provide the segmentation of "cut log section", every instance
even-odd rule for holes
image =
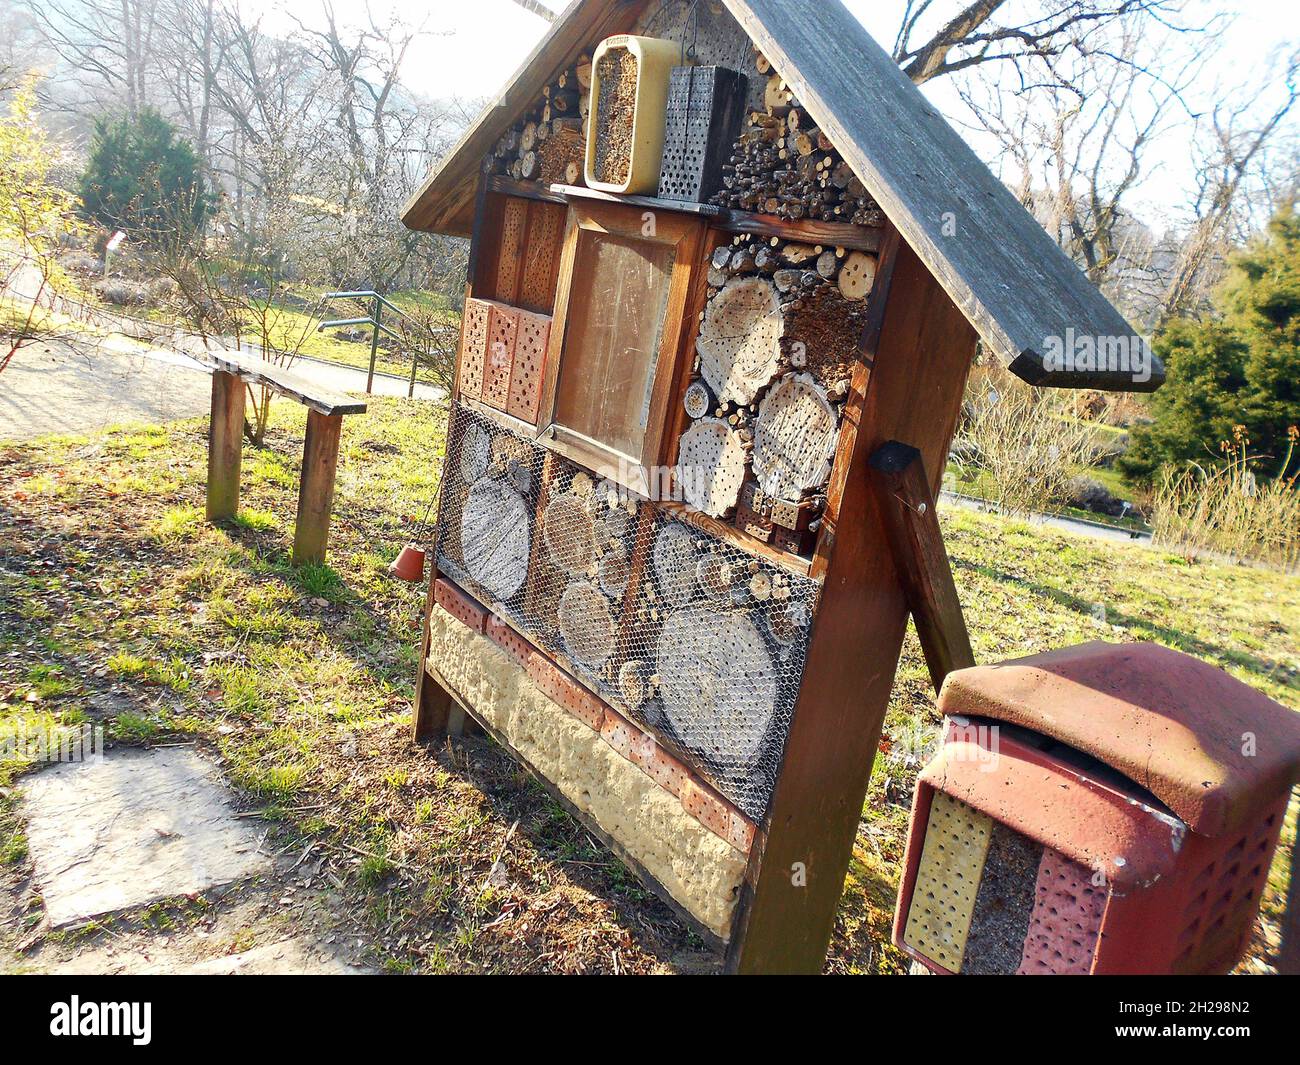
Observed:
[[[737,567],[719,554],[709,553],[697,563],[696,574],[697,582],[707,597],[719,605],[725,605],[731,602],[732,586],[736,576]]]
[[[677,477],[687,503],[695,509],[714,517],[720,517],[735,506],[745,475],[746,450],[740,435],[719,419],[707,418],[694,422],[681,437],[677,470]]]
[[[846,257],[839,273],[838,283],[841,294],[849,300],[858,301],[865,299],[873,287],[876,271],[876,259],[871,255],[861,252],[855,252]]]
[[[662,527],[656,537],[652,552],[652,562],[657,585],[662,599],[671,607],[683,606],[694,597],[696,589],[696,554],[693,533],[685,526],[669,522]]]
[[[651,670],[646,662],[638,660],[629,660],[620,667],[618,675],[618,688],[627,706],[634,710],[640,709],[652,695]]]
[[[560,600],[557,610],[558,627],[566,648],[573,660],[591,669],[599,669],[613,650],[616,630],[608,599],[596,586],[587,581],[577,581],[569,585]]]
[[[572,493],[563,493],[550,500],[543,516],[543,536],[549,554],[555,565],[575,576],[589,576],[596,560],[596,543],[594,523],[585,501]]]
[[[526,580],[531,543],[529,508],[524,498],[512,486],[490,479],[482,479],[475,484],[466,497],[461,520],[461,547],[463,560],[471,577],[497,600],[507,600],[518,592]]]
[[[486,473],[490,462],[492,445],[491,434],[482,426],[476,422],[470,421],[461,435],[458,468],[462,481],[467,485],[473,485]]]
[[[778,687],[774,664],[763,637],[746,612],[724,612],[709,606],[691,606],[675,612],[667,619],[657,642],[657,673],[660,678],[659,694],[667,717],[682,742],[719,765],[747,764],[758,757],[775,709]]]
[[[601,558],[598,566],[599,582],[602,591],[608,596],[616,600],[621,599],[626,591],[630,573],[630,565],[626,555],[611,551]]]
[[[777,291],[771,282],[761,277],[737,277],[730,280],[709,302],[696,344],[702,374],[720,403],[734,402],[742,406],[750,404],[759,390],[770,382],[777,371],[780,358],[780,341],[784,326]]]
[[[807,627],[808,621],[808,610],[803,604],[796,603],[784,608],[775,608],[764,613],[764,620],[769,633],[777,644],[783,647],[788,647],[794,644]]]
[[[704,417],[712,406],[708,390],[703,382],[695,381],[686,390],[683,401],[686,412],[691,419],[698,419]]]
[[[754,425],[753,472],[766,495],[797,500],[805,491],[822,485],[829,477],[837,436],[837,416],[823,389],[807,374],[792,374],[783,378],[763,399]]]

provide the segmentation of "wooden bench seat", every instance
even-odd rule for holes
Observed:
[[[213,373],[206,513],[210,521],[234,518],[238,508],[246,391],[248,385],[260,385],[305,405],[308,411],[292,560],[294,565],[323,562],[326,553],[342,420],[345,415],[366,413],[366,402],[317,386],[302,375],[256,356],[225,350],[207,350],[201,357]]]

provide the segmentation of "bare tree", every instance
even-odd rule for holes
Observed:
[[[1162,302],[1161,321],[1196,311],[1213,278],[1207,276],[1211,264],[1221,260],[1233,213],[1240,207],[1242,187],[1252,168],[1262,157],[1267,144],[1277,135],[1300,95],[1300,50],[1288,56],[1281,75],[1269,77],[1268,82],[1283,85],[1282,99],[1261,118],[1256,109],[1256,93],[1245,88],[1229,95],[1234,102],[1219,104],[1199,123],[1209,136],[1197,169],[1197,189],[1192,208],[1194,222],[1181,250]],[[1293,160],[1287,176],[1294,190],[1296,171]]]
[[[514,0],[514,2],[527,11],[543,19],[548,22],[552,22],[556,17],[556,13],[552,10],[537,2],[537,0]]]
[[[69,76],[77,81],[94,102],[102,104],[108,99],[119,100],[132,117],[148,102],[154,68],[155,37],[158,26],[158,0],[120,0],[110,3],[99,0],[29,0],[27,8],[37,24],[47,45],[68,68]]]
[[[1030,5],[1012,5],[1018,12],[1031,12],[1030,17],[1015,23],[1000,23],[995,16],[1008,6],[1006,0],[963,0],[957,4],[943,0],[908,0],[893,47],[893,57],[916,84],[986,64],[1017,64],[1028,58],[1048,59],[1086,51],[1094,34],[1109,28],[1117,21],[1139,15],[1171,24],[1185,5],[1185,0],[1036,0]],[[952,12],[927,37],[920,27],[944,16],[944,12]]]

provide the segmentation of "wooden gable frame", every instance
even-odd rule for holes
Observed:
[[[1136,351],[1141,338],[953,129],[838,0],[722,0],[742,27],[784,78],[884,210],[886,216],[976,330],[983,343],[1020,377],[1033,385],[1152,392],[1164,381],[1164,365],[1145,347],[1146,373],[1136,375],[1125,367],[1083,369],[1053,368],[1047,349],[1086,337],[1093,351],[1112,344]],[[480,162],[495,140],[533,103],[550,78],[595,40],[630,29],[646,4],[637,0],[578,0],[557,17],[546,36],[507,85],[403,209],[403,221],[410,228],[466,236],[472,227],[474,194]]]
[[[817,548],[805,571],[822,585],[808,647],[804,675],[767,814],[755,834],[727,948],[727,968],[733,972],[816,972],[824,962],[909,617],[908,578],[891,553],[890,505],[868,474],[870,459],[893,440],[913,448],[931,493],[937,493],[978,340],[1030,383],[1125,390],[1155,388],[1164,370],[1153,361],[1149,381],[1110,371],[1067,374],[1047,370],[1044,357],[1046,338],[1059,335],[1131,336],[1133,331],[836,0],[722,0],[735,19],[783,77],[886,213],[884,230],[860,228],[878,257],[878,271],[843,417]],[[484,176],[480,165],[499,139],[536,101],[546,84],[606,36],[632,30],[650,4],[644,0],[577,0],[558,18],[524,65],[405,208],[402,221],[412,228],[473,237],[468,295],[484,292],[485,202],[505,192],[564,204],[571,190],[538,186],[526,193]],[[454,728],[472,708],[422,668],[416,698],[416,735]],[[777,220],[708,207],[710,235],[760,231]],[[689,297],[692,315],[704,308],[703,285]]]

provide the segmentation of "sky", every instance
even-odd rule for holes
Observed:
[[[494,96],[546,32],[547,24],[510,0],[369,0],[369,7],[377,13],[397,11],[405,22],[423,22],[426,33],[413,46],[404,70],[404,80],[413,90],[434,98],[458,97],[463,99]],[[1218,36],[1220,60],[1192,87],[1201,107],[1244,87],[1264,105],[1281,89],[1261,83],[1271,58],[1279,51],[1300,42],[1300,24],[1296,0],[1190,0],[1200,18],[1222,13],[1232,20]],[[1191,169],[1188,153],[1191,129],[1174,124],[1151,156],[1160,159],[1133,194],[1133,208],[1167,221],[1170,205],[1183,203],[1189,194]],[[884,49],[890,50],[906,0],[843,0]],[[319,16],[320,0],[242,0],[246,11],[262,13],[264,29],[291,34],[293,16],[309,23]],[[947,78],[928,84],[924,90],[988,161],[995,153],[995,144],[962,124],[963,108]],[[344,23],[352,12],[363,15],[367,0],[332,0],[337,14]],[[953,13],[954,3],[935,4],[941,16]],[[564,6],[563,0],[542,0],[555,9]]]

